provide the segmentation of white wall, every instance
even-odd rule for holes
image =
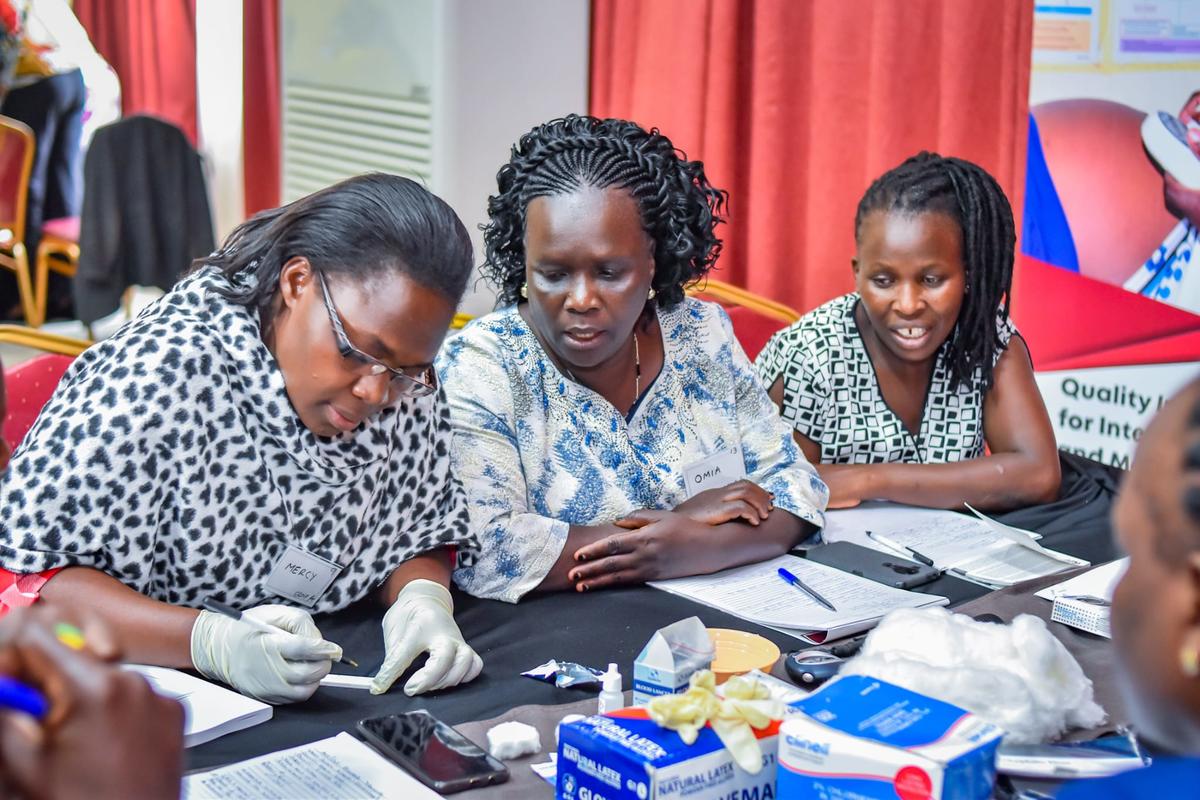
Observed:
[[[477,263],[483,263],[482,237],[478,226],[486,221],[486,198],[496,191],[495,173],[508,159],[512,144],[534,125],[573,112],[586,113],[588,93],[590,3],[586,0],[444,0],[439,4],[442,46],[435,81],[446,88],[435,106],[435,127],[438,139],[434,152],[434,190],[450,203],[462,218],[476,245]],[[460,309],[471,314],[487,313],[494,303],[494,294],[484,282],[473,281]]]
[[[1155,70],[1112,72],[1098,72],[1040,70],[1035,67],[1031,75],[1030,106],[1056,100],[1080,98],[1104,99],[1122,103],[1147,113],[1158,110],[1177,112],[1193,91],[1200,90],[1200,70]]]
[[[210,198],[214,219],[214,231],[218,244],[244,217],[243,152],[242,146],[243,70],[242,0],[201,0],[196,6],[197,111],[201,154],[204,158]]]
[[[282,0],[281,17],[284,200],[290,199],[351,175],[375,168],[421,179],[456,210],[473,237],[477,264],[484,260],[479,226],[486,220],[486,198],[495,191],[495,176],[517,138],[536,124],[572,112],[587,111],[590,4],[584,0]],[[485,284],[474,280],[460,309],[475,316],[491,310],[495,296]]]

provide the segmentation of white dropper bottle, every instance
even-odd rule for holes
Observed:
[[[602,690],[599,694],[598,701],[598,713],[603,714],[624,708],[625,704],[621,673],[617,670],[617,663],[609,663],[607,672],[601,675]]]

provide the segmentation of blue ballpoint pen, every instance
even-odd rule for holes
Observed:
[[[778,575],[785,581],[803,592],[815,601],[826,608],[831,611],[837,611],[836,607],[817,592],[785,568],[780,567],[777,571]]]
[[[0,676],[0,708],[21,711],[41,720],[47,713],[49,708],[47,701],[39,691],[19,681],[5,676]]]

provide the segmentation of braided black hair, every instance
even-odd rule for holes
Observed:
[[[1015,229],[1010,203],[996,180],[982,168],[965,160],[922,151],[875,180],[859,202],[855,220],[856,242],[865,218],[873,211],[912,213],[941,212],[955,220],[960,226],[967,289],[957,323],[946,344],[946,357],[953,387],[971,386],[979,371],[985,391],[992,386],[994,361],[1003,348],[997,328],[997,316],[1007,322],[1011,307],[1011,288],[1015,241]]]
[[[283,265],[296,256],[306,257],[313,269],[325,275],[346,274],[359,281],[394,272],[405,274],[421,285],[434,290],[456,305],[460,300],[473,267],[472,247],[467,229],[450,206],[415,181],[391,174],[369,173],[347,179],[278,208],[263,211],[234,229],[218,251],[193,263],[192,271],[214,266],[230,279],[230,288],[216,290],[233,303],[257,310],[265,330],[271,324],[270,316]]]
[[[655,128],[648,131],[629,121],[570,115],[538,126],[522,136],[512,150],[510,160],[497,174],[498,193],[488,198],[489,223],[483,226],[486,258],[482,271],[498,292],[497,306],[516,304],[525,276],[525,214],[530,201],[539,196],[566,195],[586,186],[598,189],[617,187],[628,191],[639,205],[643,228],[654,243],[655,272],[652,283],[658,304],[668,308],[683,300],[685,286],[702,278],[713,267],[723,244],[714,232],[727,202],[727,193],[710,185],[700,161],[691,161]]]

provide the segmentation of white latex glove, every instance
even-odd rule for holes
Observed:
[[[278,704],[305,700],[315,692],[321,679],[330,672],[332,661],[339,659],[343,651],[338,645],[324,640],[309,614],[303,610],[281,605],[263,605],[245,611],[243,616],[255,619],[280,630],[268,633],[242,621],[208,611],[202,611],[193,626],[191,636],[191,655],[194,666],[201,674],[224,682],[246,695],[268,703]]]
[[[404,692],[410,696],[459,684],[474,679],[482,670],[482,660],[465,641],[453,618],[453,603],[449,591],[437,582],[417,578],[403,588],[382,621],[386,657],[370,688],[372,694],[384,694],[420,653],[429,651],[427,663],[410,678],[404,687]]]

